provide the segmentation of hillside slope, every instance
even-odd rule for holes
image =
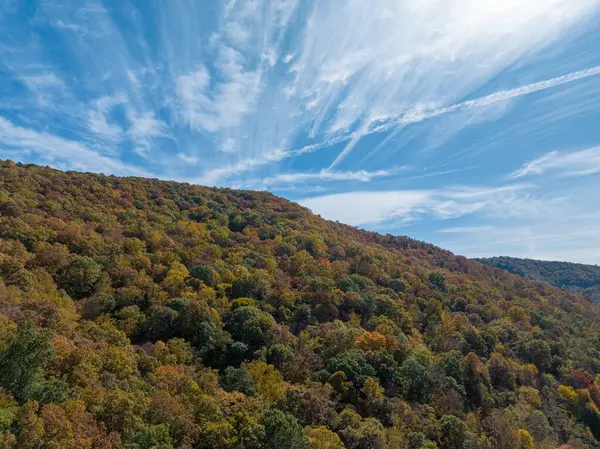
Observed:
[[[488,267],[409,238],[379,235],[323,220],[298,205],[267,193],[208,188],[147,179],[64,172],[6,161],[0,164],[0,447],[49,448],[309,448],[318,449],[521,448],[598,447],[600,435],[600,345],[598,308],[585,298]]]
[[[600,266],[565,262],[544,261],[509,257],[493,257],[491,258],[474,259],[479,262],[516,274],[526,278],[550,283],[552,285],[559,288],[563,288],[571,292],[585,295],[596,301],[600,301]]]

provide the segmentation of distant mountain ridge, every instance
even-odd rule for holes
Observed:
[[[566,262],[545,261],[529,259],[524,259],[504,256],[502,257],[483,258],[473,259],[479,262],[491,266],[496,267],[514,274],[517,274],[526,278],[546,282],[556,287],[562,288],[571,292],[585,295],[596,301],[600,301],[600,266]]]

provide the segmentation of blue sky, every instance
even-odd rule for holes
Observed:
[[[600,0],[338,0],[318,1],[76,0],[0,0],[0,158],[77,170],[161,178],[208,185],[267,190],[301,203],[324,217],[372,230],[412,236],[469,256],[507,255],[600,264],[600,61]]]

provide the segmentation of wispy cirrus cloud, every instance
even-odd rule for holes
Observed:
[[[246,70],[243,55],[231,47],[223,46],[220,50],[218,59],[215,65],[217,67],[220,81],[216,81],[215,86],[211,88],[211,77],[209,71],[201,65],[193,73],[179,76],[177,80],[177,90],[182,106],[183,115],[188,124],[194,128],[210,132],[215,132],[220,130],[239,126],[244,118],[254,110],[255,103],[260,91],[260,70]]]
[[[306,172],[284,173],[258,180],[249,180],[240,186],[248,188],[264,188],[277,187],[286,184],[296,184],[320,182],[329,182],[352,181],[366,183],[378,178],[386,178],[394,176],[408,169],[408,167],[394,167],[389,169],[372,171],[365,170],[349,171],[334,171],[322,170],[318,172]]]
[[[471,234],[485,232],[493,231],[495,229],[493,226],[485,225],[479,226],[471,226],[453,227],[443,228],[437,231],[441,233],[454,234]]]
[[[62,79],[56,73],[41,69],[36,69],[33,74],[24,75],[20,78],[22,83],[27,87],[35,99],[38,106],[43,109],[54,107],[55,102],[65,95],[67,87]]]
[[[412,220],[415,213],[431,203],[432,197],[431,193],[426,191],[389,191],[385,192],[373,191],[366,191],[362,192],[354,192],[326,195],[303,199],[298,202],[302,205],[309,208],[312,212],[320,215],[327,219],[341,222],[356,226],[371,224],[378,224],[389,219],[396,218],[406,221]]]
[[[436,244],[452,248],[457,253],[467,255],[471,257],[488,257],[492,255],[505,255],[546,260],[573,261],[592,264],[599,264],[597,255],[600,250],[600,232],[595,225],[600,217],[598,214],[590,214],[583,211],[581,202],[577,207],[569,208],[567,217],[564,208],[559,213],[547,215],[536,221],[507,221],[491,226],[465,227],[463,233],[461,228],[457,228],[455,232],[445,232],[443,228],[439,237],[434,239]]]
[[[562,176],[585,176],[600,173],[600,146],[579,151],[571,152],[562,152],[554,151],[546,154],[541,157],[526,163],[518,170],[511,174],[510,178],[519,178],[530,175],[541,175],[548,172],[552,172]]]
[[[426,105],[421,105],[401,116],[397,123],[388,124],[374,129],[377,131],[383,131],[388,127],[398,124],[402,125],[420,122],[427,119],[458,111],[467,111],[503,101],[537,92],[555,87],[593,76],[600,75],[600,66],[596,66],[587,69],[570,73],[546,80],[522,86],[512,89],[499,91],[479,98],[458,103],[448,107],[428,109]]]
[[[198,158],[197,157],[188,155],[184,153],[178,153],[177,156],[179,158],[185,162],[191,164],[195,164],[198,162]]]
[[[359,191],[326,195],[303,199],[298,202],[326,218],[358,226],[381,224],[391,220],[396,225],[403,222],[408,222],[428,216],[440,219],[452,219],[475,213],[484,213],[489,216],[508,216],[538,214],[549,208],[554,208],[559,200],[555,199],[548,200],[534,196],[527,191],[531,186],[524,184],[515,184],[499,187],[458,187],[433,190]]]
[[[122,94],[112,96],[104,96],[93,102],[93,106],[88,110],[88,128],[91,134],[114,145],[118,144],[122,140],[124,132],[122,126],[115,122],[108,119],[113,108],[126,102],[127,98]]]
[[[130,126],[127,133],[131,138],[135,147],[134,149],[139,155],[147,157],[155,138],[171,138],[167,125],[161,120],[156,118],[153,111],[149,110],[140,114],[130,111],[128,115]]]
[[[63,80],[53,73],[41,73],[43,74],[30,75],[26,75],[21,78],[28,88],[33,91],[38,90],[43,90],[49,88],[61,88],[65,86]]]
[[[328,170],[335,168],[352,150],[362,138],[371,134],[388,132],[448,114],[470,111],[531,94],[556,87],[600,74],[600,65],[587,69],[573,72],[553,78],[511,89],[499,91],[485,96],[441,108],[423,105],[418,105],[396,118],[388,117],[374,121],[368,125],[350,134],[327,138],[321,143],[309,145],[299,149],[278,150],[270,154],[266,154],[261,157],[242,160],[235,165],[236,169],[230,171],[231,165],[211,170],[211,175],[207,177],[214,182],[250,171],[262,166],[315,151],[344,142],[348,142],[332,163],[328,165]],[[456,128],[452,134],[456,133],[463,127],[469,124],[473,120],[466,120],[462,125],[455,124]],[[223,144],[226,150],[233,147],[233,140],[229,139]],[[376,151],[381,151],[387,141],[372,150],[367,157]],[[213,118],[208,118],[208,123],[212,122]]]
[[[131,166],[115,158],[105,156],[89,148],[80,142],[70,140],[48,133],[16,125],[0,116],[0,154],[10,157],[16,154],[34,154],[41,163],[51,164],[64,168],[68,168],[85,171],[103,172],[109,174],[114,174],[118,173],[134,175],[147,175],[146,171],[140,168]]]
[[[520,1],[496,2],[475,2],[458,0],[449,2],[429,2],[417,5],[407,2],[385,2],[385,7],[374,10],[365,2],[351,2],[341,7],[336,4],[315,4],[306,21],[303,38],[291,49],[286,49],[275,70],[287,69],[293,77],[280,76],[259,94],[253,118],[241,125],[238,135],[249,136],[257,129],[284,128],[288,133],[266,133],[270,139],[248,139],[238,144],[244,149],[236,154],[236,161],[261,159],[269,163],[283,159],[269,154],[285,152],[285,159],[299,156],[290,147],[291,137],[305,134],[318,141],[321,148],[346,141],[345,145],[328,166],[330,170],[337,167],[365,137],[373,133],[387,132],[441,116],[486,107],[598,74],[598,67],[577,71],[462,101],[496,75],[527,55],[549,44],[600,4],[594,0],[582,0],[568,8],[560,1],[533,1],[525,9]],[[283,92],[275,107],[276,113],[263,107],[269,105],[266,97],[275,92]],[[256,170],[256,164],[247,164],[247,171]],[[386,150],[391,156],[393,145],[387,145]],[[261,77],[269,78],[268,66]],[[450,14],[439,15],[442,9]],[[362,30],[356,34],[348,30]],[[470,126],[466,120],[462,127]]]
[[[296,150],[305,147],[316,152],[328,147],[336,148],[321,159],[319,169],[336,168],[372,134],[389,132],[444,115],[458,114],[536,92],[597,74],[597,65],[585,71],[561,70],[560,76],[514,88],[515,82],[499,84],[491,95],[485,85],[503,71],[510,70],[535,53],[570,34],[577,35],[574,25],[583,23],[600,5],[600,0],[574,0],[567,5],[561,0],[532,0],[524,6],[522,1],[436,0],[415,3],[407,0],[383,0],[375,7],[364,1],[303,3],[295,0],[258,0],[254,2],[224,2],[210,9],[192,0],[157,4],[162,14],[152,21],[153,9],[126,4],[111,9],[111,1],[87,0],[77,7],[50,0],[41,0],[33,24],[54,28],[72,63],[84,73],[67,115],[74,123],[83,115],[86,123],[77,124],[95,138],[156,162],[158,175],[172,154],[184,153],[203,162],[200,171],[186,176],[221,184],[239,183],[240,179],[287,159],[305,158],[309,152]],[[53,83],[52,79],[25,70],[39,60],[51,68],[53,61],[45,56],[43,44],[34,42],[27,51],[28,61],[14,53],[3,61],[19,79],[30,75],[29,85]],[[131,123],[116,120],[112,110],[95,107],[92,98],[124,96]],[[378,160],[393,161],[398,149],[391,140],[384,142]],[[12,29],[6,35],[6,46],[26,41],[28,32]],[[452,135],[475,122],[471,119],[454,123]],[[131,20],[131,27],[126,31],[117,19],[124,14]],[[172,142],[155,145],[155,140],[173,136]],[[68,74],[72,81],[82,74],[75,71]],[[66,104],[56,110],[64,115]],[[351,162],[345,170],[354,171]]]
[[[329,167],[332,168],[339,164],[355,146],[359,139],[368,134],[383,132],[430,119],[451,113],[469,111],[534,93],[600,74],[600,66],[595,66],[581,71],[577,71],[546,80],[522,86],[512,89],[495,92],[486,96],[462,102],[446,107],[439,108],[434,105],[417,105],[411,110],[402,114],[399,118],[387,119],[385,123],[380,124],[360,130],[352,136],[350,142]]]
[[[297,64],[299,72],[316,70],[317,79],[308,90],[321,108],[327,108],[334,119],[326,122],[325,133],[352,132],[355,136],[331,164],[335,166],[348,155],[358,140],[378,122],[388,122],[402,116],[408,121],[421,120],[424,113],[418,109],[441,111],[455,104],[488,81],[495,74],[511,65],[525,55],[554,40],[595,6],[597,2],[583,1],[572,8],[559,1],[533,1],[524,6],[522,2],[515,0],[504,2],[473,2],[460,0],[447,2],[390,2],[379,14],[371,12],[369,2],[356,2],[342,9],[330,3],[320,4],[318,16],[308,29],[305,41],[315,51],[303,55]],[[331,30],[333,37],[327,46],[319,45],[323,29]],[[346,34],[347,29],[362,29],[363,33]],[[448,14],[438,14],[442,9]]]

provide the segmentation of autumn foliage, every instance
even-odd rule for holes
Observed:
[[[146,179],[63,172],[37,166],[0,162],[0,448],[152,448],[301,449],[467,449],[592,448],[600,446],[600,310],[583,297],[515,276],[408,238],[367,232],[319,218],[298,205],[266,193],[211,188]]]

